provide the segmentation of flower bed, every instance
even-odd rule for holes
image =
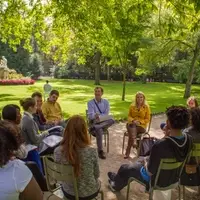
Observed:
[[[36,82],[34,80],[30,79],[14,79],[10,80],[0,80],[0,85],[28,85],[33,84]]]

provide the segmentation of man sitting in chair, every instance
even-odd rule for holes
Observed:
[[[49,95],[49,97],[46,102],[45,101],[42,105],[42,112],[44,116],[45,120],[46,118],[46,123],[54,123],[52,124],[57,125],[65,127],[66,125],[64,120],[63,119],[62,110],[60,105],[57,101],[57,100],[59,96],[59,92],[56,90],[52,90]]]
[[[125,164],[121,166],[117,173],[108,172],[109,182],[111,189],[115,191],[119,191],[123,188],[128,184],[128,178],[132,177],[145,184],[148,191],[150,185],[154,186],[155,179],[160,163],[161,159],[168,158],[174,158],[178,161],[181,162],[185,160],[192,147],[192,140],[191,136],[190,136],[181,131],[188,126],[189,122],[189,113],[186,107],[180,106],[170,106],[166,111],[167,118],[165,130],[166,131],[166,135],[163,139],[159,140],[153,145],[149,159],[140,159],[133,163],[129,164]],[[179,178],[177,174],[177,169],[175,170],[171,170],[161,171],[158,181],[157,185],[160,187],[166,187],[177,182],[178,182]]]
[[[95,97],[95,98],[89,101],[88,104],[88,117],[90,121],[91,126],[90,131],[93,132],[96,137],[99,158],[103,159],[107,158],[105,157],[105,153],[103,151],[102,138],[104,131],[103,129],[106,128],[110,127],[114,122],[114,121],[112,118],[112,116],[109,116],[110,106],[109,107],[109,102],[105,99],[102,98],[103,92],[103,88],[99,87],[96,87],[94,91]]]

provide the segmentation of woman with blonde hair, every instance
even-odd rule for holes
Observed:
[[[188,108],[192,109],[190,108],[194,108],[198,107],[198,103],[197,99],[193,96],[189,97],[187,100],[187,104]]]
[[[64,135],[62,140],[60,146],[55,149],[54,154],[54,158],[56,162],[66,164],[70,164],[73,166],[76,178],[77,178],[79,198],[81,200],[87,200],[95,198],[98,194],[100,187],[100,183],[98,179],[100,174],[99,170],[98,157],[97,150],[90,146],[90,140],[85,120],[80,115],[75,115],[70,118],[65,129]],[[74,193],[73,184],[66,182],[62,182],[62,188],[63,192],[66,198],[70,199],[74,199],[75,194]]]
[[[150,121],[150,109],[147,103],[146,104],[146,99],[144,93],[142,92],[137,92],[135,96],[135,102],[130,105],[128,116],[127,130],[128,132],[128,145],[126,150],[125,159],[129,158],[131,147],[135,148],[137,147],[136,140],[137,134],[144,133],[148,124]]]

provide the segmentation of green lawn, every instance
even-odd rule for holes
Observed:
[[[144,84],[132,82],[128,82],[126,88],[126,101],[121,101],[122,86],[122,82],[113,82],[101,81],[102,86],[105,92],[103,97],[109,100],[111,108],[111,112],[115,117],[117,119],[123,119],[127,117],[128,109],[137,91],[142,91],[146,94],[147,100],[150,106],[153,113],[158,112],[163,112],[169,106],[173,104],[176,105],[185,105],[186,100],[182,98],[184,90],[184,85],[180,84],[158,83],[150,83]],[[51,83],[54,89],[60,90],[60,96],[59,101],[66,116],[66,117],[70,116],[74,114],[80,114],[85,116],[85,112],[87,101],[93,98],[94,81],[86,80],[51,80]],[[0,86],[0,110],[7,104],[14,103],[19,104],[19,101],[21,98],[28,97],[35,91],[42,91],[44,81],[38,81],[35,85],[29,86]],[[200,92],[200,86],[194,85],[192,88],[192,95],[198,96]]]

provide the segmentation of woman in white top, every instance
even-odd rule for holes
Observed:
[[[13,130],[8,127],[8,123],[3,122],[5,121],[0,121],[0,178],[0,199],[3,200],[16,200],[20,199],[35,200],[42,200],[43,198],[43,194],[33,176],[31,172],[25,164],[21,161],[15,158],[14,153],[14,151],[17,151],[19,146],[17,141],[14,135],[11,131]]]

